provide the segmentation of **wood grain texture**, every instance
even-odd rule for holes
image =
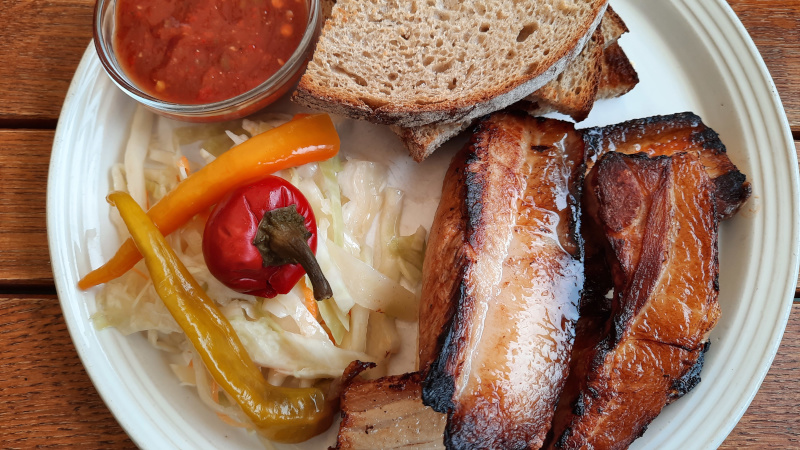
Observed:
[[[727,449],[738,449],[742,448],[757,449],[773,448],[777,449],[800,448],[800,417],[797,413],[800,402],[800,391],[797,387],[800,380],[800,320],[800,303],[795,303],[778,353],[760,389],[746,413],[720,448]],[[713,382],[713,380],[703,380],[703,382]]]
[[[36,447],[135,448],[97,394],[79,360],[66,328],[57,299],[53,296],[11,295],[7,292],[30,292],[52,289],[53,284],[46,240],[45,213],[46,179],[53,132],[72,75],[91,38],[93,0],[0,0],[0,119],[0,127],[37,128],[41,130],[0,130],[0,236],[0,344],[4,350],[0,368],[0,442],[3,448],[31,448]],[[744,417],[721,448],[800,448],[800,417],[796,414],[800,399],[797,387],[800,376],[800,304],[795,303],[782,345],[767,377]],[[796,138],[800,136],[800,0],[727,0],[755,41],[775,82]]]
[[[92,15],[94,2],[90,0],[4,0],[0,9],[0,40],[3,44],[0,48],[0,93],[0,120],[27,123],[39,120],[53,125],[57,119],[66,91],[75,69],[92,36]],[[727,0],[752,36],[774,78],[793,131],[800,133],[800,81],[800,70],[800,3],[796,0],[773,0],[767,3],[763,0]]]
[[[3,448],[26,448],[43,447],[125,449],[136,448],[111,414],[97,393],[82,365],[68,334],[57,297],[44,297],[14,298],[0,297],[0,342],[4,350],[0,365],[0,431],[0,440]]]
[[[800,298],[800,273],[798,273],[798,277],[795,292],[795,299],[796,299]],[[800,141],[795,141],[795,145],[796,151],[798,158],[798,170],[800,170]],[[796,96],[800,97],[800,92],[798,92]]]
[[[800,133],[800,0],[727,0],[750,34],[774,80],[788,117],[790,126],[794,133]]]
[[[53,286],[53,279],[48,250],[46,228],[46,191],[48,167],[54,132],[47,130],[0,130],[0,179],[4,185],[0,192],[0,264],[0,285]]]
[[[0,5],[0,67],[0,120],[27,125],[37,120],[54,125],[59,113],[68,87],[80,59],[92,38],[92,16],[94,0],[1,0]]]
[[[102,402],[87,376],[71,342],[56,297],[4,298],[0,297],[0,342],[6,350],[0,365],[0,410],[0,440],[5,448],[31,448],[37,446],[53,446],[97,448],[135,448]],[[785,337],[771,369],[749,409],[721,448],[798,448],[800,444],[800,417],[795,412],[800,400],[800,390],[795,388],[800,376],[800,342],[792,337],[800,335],[800,304],[795,304],[787,328]]]

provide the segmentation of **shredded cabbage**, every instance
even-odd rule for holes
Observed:
[[[392,251],[392,241],[398,233],[400,215],[402,211],[402,204],[403,192],[395,188],[389,188],[384,190],[383,195],[384,199],[383,206],[379,216],[378,233],[378,241],[375,247],[375,267],[382,273],[391,279],[397,281],[401,279],[401,274],[396,254]]]
[[[154,120],[153,114],[147,111],[143,105],[137,105],[133,118],[124,156],[124,164],[126,175],[128,191],[134,200],[143,208],[148,208],[146,194],[144,174],[144,167],[145,157],[147,153]]]
[[[342,195],[349,200],[342,207],[343,220],[358,241],[364,241],[375,219],[380,211],[383,200],[381,193],[385,187],[388,171],[386,167],[371,161],[350,160],[345,165],[338,177],[341,188]]]
[[[343,249],[329,242],[326,248],[340,271],[343,283],[348,287],[348,291],[356,304],[374,311],[387,313],[392,316],[411,321],[417,320],[418,314],[418,298],[404,287],[358,259],[350,255]]]
[[[400,340],[395,321],[392,317],[382,313],[374,311],[369,311],[369,322],[366,352],[377,361],[383,361],[399,351],[400,344]],[[376,378],[387,375],[387,366],[384,364],[379,364],[376,369],[367,374],[372,378]]]
[[[344,246],[344,236],[345,232],[342,208],[341,194],[337,178],[337,174],[341,169],[341,163],[338,156],[319,163],[320,171],[322,176],[321,185],[321,189],[327,200],[322,207],[323,212],[329,216],[331,225],[331,239],[336,245]]]
[[[279,319],[287,317],[294,321],[298,333],[307,337],[322,340],[330,340],[322,326],[310,312],[303,303],[302,298],[302,294],[298,292],[300,287],[296,286],[293,290],[285,295],[276,296],[272,301],[261,301],[263,311],[270,314]]]
[[[299,378],[337,377],[341,375],[349,363],[355,360],[372,361],[371,357],[364,353],[337,348],[332,342],[306,338],[282,329],[266,316],[253,320],[241,316],[229,318],[230,322],[250,355],[257,364],[274,369],[279,372]]]
[[[417,321],[418,296],[426,235],[424,227],[409,237],[397,234],[402,210],[403,191],[387,186],[388,167],[377,162],[336,158],[319,163],[311,163],[276,173],[298,187],[313,208],[318,224],[317,259],[333,290],[333,298],[316,303],[318,314],[307,309],[307,294],[298,284],[291,292],[268,299],[241,294],[228,288],[210,274],[202,256],[202,237],[206,216],[199,215],[166,238],[177,255],[229,320],[254,361],[261,366],[269,383],[291,386],[311,386],[319,379],[339,377],[351,360],[373,361],[379,364],[370,376],[386,375],[388,359],[401,350],[401,344],[416,347],[416,342],[401,343],[395,319],[404,324]],[[111,167],[111,187],[115,190],[137,191],[143,206],[155,203],[195,170],[249,137],[275,127],[291,119],[291,115],[265,114],[238,121],[212,125],[187,125],[156,117],[143,109],[137,109],[122,162]],[[96,297],[97,312],[92,316],[96,328],[114,327],[125,335],[142,331],[153,346],[170,354],[170,367],[182,385],[195,386],[201,399],[228,424],[249,427],[247,419],[231,399],[216,385],[200,359],[156,293],[142,262],[123,276],[104,285]],[[121,240],[129,236],[115,211],[110,214]],[[86,235],[94,243],[101,237]]]

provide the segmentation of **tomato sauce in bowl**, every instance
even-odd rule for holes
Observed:
[[[225,100],[247,92],[265,81],[282,67],[294,53],[303,38],[308,20],[308,8],[306,0],[180,0],[118,0],[116,7],[116,28],[114,38],[114,49],[121,68],[141,90],[156,98],[169,102],[185,104],[204,104]]]

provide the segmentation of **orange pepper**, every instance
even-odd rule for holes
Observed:
[[[226,152],[209,164],[191,175],[153,206],[147,214],[164,235],[168,235],[187,222],[196,214],[203,212],[216,203],[229,191],[252,183],[271,173],[284,169],[330,158],[338,153],[340,141],[330,117],[324,113],[297,118],[283,125],[255,136]],[[86,275],[78,284],[79,289],[86,289],[112,280],[126,273],[142,258],[132,240],[128,239],[108,262]]]

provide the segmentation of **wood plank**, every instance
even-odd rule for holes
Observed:
[[[795,303],[778,353],[765,380],[746,413],[720,448],[727,449],[750,448],[800,448],[800,417],[797,413],[797,405],[800,405],[800,391],[796,388],[800,380],[800,329],[800,303]],[[713,380],[703,380],[703,382],[713,382]]]
[[[52,286],[53,282],[46,233],[46,189],[49,161],[54,132],[47,130],[0,130],[0,179],[4,185],[0,192],[0,283],[6,285]]]
[[[4,448],[27,448],[56,446],[116,449],[131,449],[136,448],[102,401],[84,369],[69,336],[57,298],[53,297],[34,298],[0,298],[0,330],[4,351],[0,366],[0,438]]]
[[[45,120],[50,126],[54,126],[73,74],[92,37],[92,17],[94,0],[4,0],[0,9],[0,43],[0,62],[0,116],[0,120],[8,120],[25,124],[33,120]]]
[[[4,248],[0,255],[0,284],[9,284],[52,285],[52,275],[46,239],[45,210],[47,170],[54,132],[45,130],[0,130],[0,179],[4,180],[4,189],[0,190],[0,248]],[[800,297],[800,276],[798,280],[795,297]],[[800,159],[800,142],[795,142],[796,150]]]
[[[0,120],[18,121],[42,120],[53,125],[57,119],[68,86],[76,67],[92,36],[92,15],[94,0],[12,0],[4,2],[0,12],[0,39],[5,45],[0,46],[0,61],[15,61],[0,67]],[[796,0],[774,0],[766,8],[762,0],[729,0],[730,4],[751,34],[777,84],[778,91],[781,95],[793,130],[800,133],[800,87],[800,3]]]
[[[135,448],[101,400],[81,364],[70,339],[56,297],[0,298],[0,331],[6,351],[0,365],[0,410],[0,439],[6,447],[31,447],[52,445],[57,438],[59,445],[70,446],[87,445],[91,448]],[[794,338],[800,335],[800,304],[795,304],[780,350],[761,388],[745,415],[721,448],[796,448],[800,443],[800,419],[795,410],[800,401],[800,392],[795,387],[800,378],[800,341]]]
[[[0,284],[15,285],[52,286],[52,274],[46,240],[45,211],[47,169],[54,132],[45,130],[0,130],[0,179],[4,180],[4,189],[0,190],[0,246],[3,250],[0,254]],[[800,298],[800,277],[799,275],[795,295]],[[796,150],[800,159],[800,142],[795,142]]]
[[[796,284],[795,297],[796,299],[800,298],[800,273],[798,273],[797,286]],[[800,171],[800,141],[795,141],[796,152],[798,157],[798,165]]]
[[[794,133],[800,133],[800,72],[800,0],[771,0],[767,3],[763,0],[727,0],[750,34],[774,80],[788,117],[790,125]]]

